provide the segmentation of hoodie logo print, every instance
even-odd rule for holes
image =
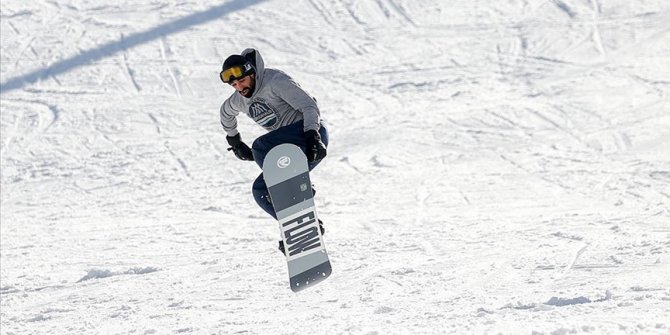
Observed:
[[[278,115],[276,111],[270,106],[263,101],[254,101],[249,107],[249,116],[256,122],[260,125],[265,128],[271,128],[277,123],[278,119]]]

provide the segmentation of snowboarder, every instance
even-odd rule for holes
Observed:
[[[237,91],[224,101],[220,109],[220,119],[231,151],[241,160],[254,161],[262,168],[265,157],[272,148],[283,143],[290,143],[299,146],[306,154],[310,171],[316,167],[327,154],[328,132],[322,121],[316,100],[306,92],[289,76],[280,70],[265,68],[263,59],[257,50],[248,47],[239,55],[235,54],[230,56],[224,61],[220,77],[223,82],[232,86]],[[269,132],[255,139],[250,148],[242,139],[237,129],[237,117],[240,113],[246,114]],[[253,183],[252,192],[254,199],[261,208],[277,220],[277,217],[269,196],[266,184],[262,172]],[[279,250],[284,252],[283,242],[279,240]],[[323,235],[323,223],[319,220],[320,227]]]

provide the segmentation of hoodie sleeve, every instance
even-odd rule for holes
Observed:
[[[220,118],[221,124],[224,130],[228,136],[234,136],[238,134],[237,125],[237,116],[240,112],[233,108],[231,101],[232,97],[224,101],[220,108]]]
[[[274,93],[280,97],[296,110],[303,114],[304,124],[304,131],[313,130],[319,131],[320,125],[320,112],[317,104],[315,100],[299,86],[299,84],[286,75],[278,77],[272,88]]]

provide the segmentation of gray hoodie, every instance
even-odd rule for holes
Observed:
[[[320,130],[320,113],[316,101],[299,86],[293,79],[283,72],[278,70],[264,67],[263,59],[257,50],[249,48],[244,50],[241,55],[255,60],[251,62],[256,68],[256,81],[254,93],[250,98],[246,98],[236,91],[221,105],[220,112],[221,123],[228,136],[234,136],[238,134],[237,127],[237,114],[244,113],[265,129],[270,131],[304,120],[304,131],[311,130]]]

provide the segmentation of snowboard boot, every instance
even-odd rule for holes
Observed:
[[[281,241],[278,241],[278,248],[281,253],[285,255],[286,255],[285,250],[284,244],[283,240],[279,240]]]
[[[279,240],[281,241],[278,241],[278,250],[282,252],[282,254],[286,254],[283,240]],[[325,234],[325,229],[323,223],[323,221],[319,219],[318,221],[319,225],[319,228],[321,232],[321,236]]]

